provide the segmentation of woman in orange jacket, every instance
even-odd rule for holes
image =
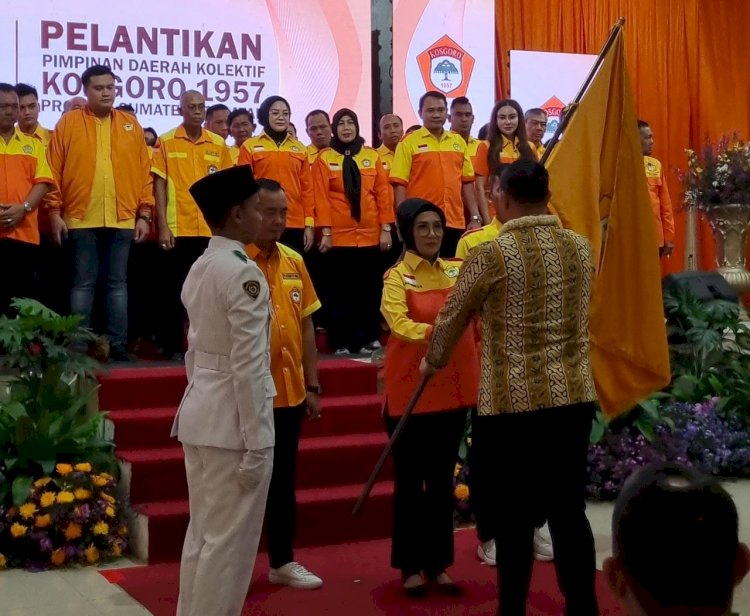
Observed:
[[[377,151],[365,145],[360,135],[357,115],[349,109],[342,109],[334,114],[332,121],[333,136],[330,147],[321,151],[313,165],[313,180],[318,226],[322,228],[319,265],[322,281],[323,306],[327,306],[329,346],[339,355],[372,351],[380,347],[380,318],[378,307],[382,285],[382,252],[391,249],[391,224],[393,220],[393,193]]]
[[[519,103],[512,99],[505,99],[496,103],[492,110],[488,127],[488,141],[481,143],[477,149],[475,173],[477,177],[476,181],[477,193],[486,206],[491,217],[495,215],[494,206],[488,201],[486,191],[486,183],[490,174],[495,166],[510,164],[521,158],[531,160],[538,159],[528,140],[525,126],[523,109]]]
[[[412,597],[425,594],[425,577],[440,591],[451,594],[461,592],[445,571],[453,562],[453,473],[469,407],[476,406],[479,377],[478,347],[470,327],[458,343],[445,370],[436,374],[428,383],[394,450],[395,475],[394,518],[391,561],[393,567],[401,570],[404,590]],[[412,198],[404,201],[397,210],[398,228],[405,247],[404,257],[385,276],[381,310],[392,332],[386,348],[384,371],[386,427],[389,433],[393,432],[419,380],[419,364],[426,351],[435,320],[458,277],[460,260],[438,258],[447,219],[442,210],[428,201]]]

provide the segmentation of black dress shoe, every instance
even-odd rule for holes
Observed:
[[[435,583],[435,587],[439,593],[449,596],[459,596],[463,594],[463,589],[459,585],[454,582],[449,582],[445,583]]]

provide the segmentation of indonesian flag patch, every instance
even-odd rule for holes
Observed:
[[[416,279],[414,275],[410,274],[403,274],[403,280],[406,285],[417,287],[419,286]]]

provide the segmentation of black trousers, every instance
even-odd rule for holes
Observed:
[[[496,474],[492,459],[494,444],[490,434],[480,428],[482,423],[477,420],[477,410],[475,406],[471,411],[472,415],[472,443],[469,452],[468,466],[469,470],[469,491],[470,507],[475,519],[478,538],[482,543],[491,540],[495,537],[494,526],[496,513],[494,500],[497,496],[493,481]]]
[[[456,249],[461,236],[465,233],[465,229],[458,229],[445,227],[443,238],[441,246],[440,256],[446,258],[454,258],[456,253]]]
[[[466,420],[466,408],[452,411],[413,415],[408,421],[394,449],[395,479],[391,564],[406,576],[424,572],[428,578],[435,578],[454,562],[454,516],[453,475],[459,446]],[[393,433],[400,418],[386,416],[386,426],[389,434]]]
[[[72,258],[68,242],[64,241],[62,246],[58,246],[50,239],[42,234],[39,249],[38,290],[38,298],[41,303],[59,314],[70,314],[70,292],[72,284],[72,270],[71,266]]]
[[[345,347],[355,354],[365,345],[380,338],[380,304],[382,292],[382,257],[379,247],[334,247],[328,252],[319,256],[320,270],[324,272],[324,281],[319,290],[323,305],[328,304],[328,345],[334,351]]]
[[[34,244],[13,239],[0,239],[0,261],[3,265],[3,280],[0,284],[0,314],[11,316],[16,312],[10,309],[12,298],[37,298],[37,274],[39,254],[39,247]]]
[[[181,301],[181,291],[188,273],[193,264],[204,252],[209,242],[209,238],[203,237],[176,237],[175,246],[171,251],[162,251],[161,260],[161,272],[160,279],[162,300],[159,312],[162,318],[159,330],[161,335],[161,344],[166,355],[184,352],[186,313]]]
[[[158,332],[158,324],[154,317],[156,313],[154,302],[154,298],[159,297],[160,289],[166,282],[157,275],[157,268],[163,252],[158,246],[158,242],[147,241],[142,243],[132,245],[130,252],[128,268],[129,328],[129,337],[132,341],[137,338],[154,339]]]
[[[275,436],[274,461],[266,508],[265,518],[270,567],[277,569],[294,560],[293,543],[296,527],[296,503],[295,482],[296,464],[300,432],[306,406],[303,404],[295,407],[274,408]]]
[[[491,436],[480,441],[481,446],[493,446],[493,453],[482,454],[482,460],[493,460],[497,498],[495,531],[499,593],[499,615],[504,616],[526,616],[526,604],[533,564],[533,533],[538,519],[543,515],[548,521],[554,549],[558,582],[566,600],[566,616],[593,616],[599,613],[594,589],[595,571],[595,552],[593,535],[585,511],[585,492],[587,455],[594,405],[587,403],[528,412],[477,417],[476,431],[486,431]]]

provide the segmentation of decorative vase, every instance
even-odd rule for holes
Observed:
[[[712,229],[715,241],[717,270],[727,281],[731,287],[741,295],[750,291],[750,273],[746,268],[746,250],[747,230],[750,223],[750,204],[723,204],[713,205],[705,210],[707,218]]]

